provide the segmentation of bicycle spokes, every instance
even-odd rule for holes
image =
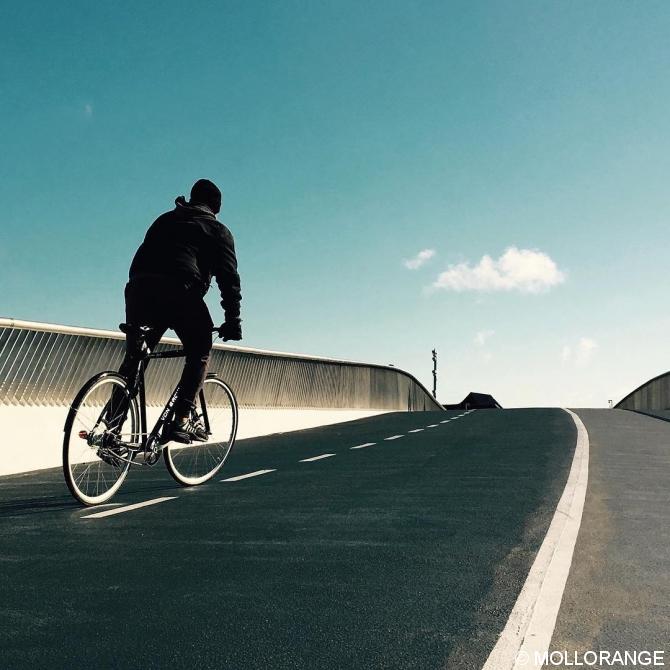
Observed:
[[[64,469],[67,484],[74,496],[85,504],[98,504],[107,500],[117,491],[127,473],[133,454],[128,445],[137,443],[138,438],[139,420],[136,403],[131,402],[125,381],[122,377],[106,373],[91,380],[82,390],[72,407],[69,419],[69,428],[64,435]]]
[[[206,430],[208,437],[207,442],[192,442],[191,444],[169,443],[165,451],[167,467],[176,480],[185,485],[199,484],[210,478],[220,469],[231,450],[237,429],[237,407],[232,391],[218,378],[207,378],[197,401],[194,419],[200,422]]]

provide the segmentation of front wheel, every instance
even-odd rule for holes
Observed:
[[[206,378],[197,400],[194,416],[205,426],[209,436],[207,442],[194,442],[187,444],[172,442],[167,445],[164,452],[167,469],[177,482],[185,486],[190,486],[200,484],[210,479],[220,470],[233,447],[238,426],[238,409],[236,400],[232,391],[223,381],[213,376]]]
[[[82,387],[72,404],[65,424],[63,448],[63,467],[65,480],[70,491],[77,500],[86,505],[94,505],[107,502],[118,490],[126,477],[133,454],[124,444],[137,443],[139,431],[139,415],[136,398],[131,398],[126,380],[119,374],[112,372],[104,372],[95,376]]]

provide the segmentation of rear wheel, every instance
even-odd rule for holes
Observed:
[[[130,398],[127,382],[121,375],[111,372],[103,372],[89,380],[80,391],[72,404],[65,426],[63,448],[63,465],[65,480],[70,491],[77,500],[86,505],[94,505],[106,502],[118,491],[126,476],[134,453],[121,443],[137,443],[139,436],[139,414],[136,398]]]
[[[164,450],[166,466],[171,475],[181,484],[187,486],[200,484],[210,479],[220,470],[233,447],[238,425],[238,409],[234,395],[229,387],[217,377],[208,377],[205,381],[196,403],[195,416],[206,428],[209,436],[207,442],[193,442],[187,445],[171,441]]]

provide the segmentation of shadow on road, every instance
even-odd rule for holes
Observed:
[[[59,496],[26,498],[0,502],[0,518],[10,516],[36,514],[54,511],[69,510],[81,506],[75,501],[67,495],[61,495]]]

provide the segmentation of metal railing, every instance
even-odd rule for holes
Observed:
[[[215,344],[208,368],[230,384],[242,408],[327,408],[420,411],[442,409],[422,384],[405,371],[392,367]],[[101,370],[118,369],[125,351],[125,336],[121,333],[0,318],[0,405],[45,406],[69,405],[77,391],[87,379]],[[147,371],[147,402],[151,405],[162,405],[179,379],[183,363],[178,359],[159,359],[151,362]],[[179,340],[164,338],[156,349],[161,350],[179,347]]]

